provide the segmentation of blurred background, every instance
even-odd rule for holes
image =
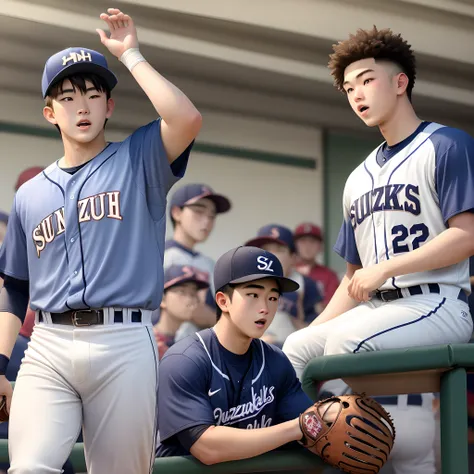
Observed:
[[[359,28],[390,27],[411,43],[418,58],[418,75],[414,93],[415,107],[421,118],[455,126],[474,134],[474,0],[172,0],[143,0],[107,2],[100,0],[71,1],[67,0],[2,0],[0,4],[0,211],[10,212],[16,179],[23,169],[36,165],[45,166],[62,156],[61,142],[55,129],[43,119],[40,85],[44,63],[50,55],[69,46],[82,46],[99,50],[106,55],[120,82],[114,92],[117,105],[114,116],[107,126],[109,140],[120,140],[141,125],[155,118],[155,112],[125,67],[108,54],[94,29],[104,27],[98,16],[109,7],[117,7],[131,15],[137,25],[141,49],[147,60],[188,95],[203,114],[204,124],[193,153],[184,183],[201,182],[230,197],[234,209],[218,218],[214,233],[199,249],[214,258],[252,236],[261,225],[273,222],[293,227],[302,221],[312,221],[324,229],[326,246],[325,263],[341,273],[345,263],[331,251],[341,222],[341,198],[344,183],[349,173],[381,139],[377,130],[367,129],[353,114],[344,97],[333,88],[332,79],[326,67],[332,44]]]

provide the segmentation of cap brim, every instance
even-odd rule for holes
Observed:
[[[212,201],[215,205],[216,209],[216,213],[224,213],[230,210],[231,206],[229,199],[222,195],[216,194],[204,193],[191,199],[186,202],[185,205],[189,205],[194,204],[198,201],[202,199],[208,199]]]
[[[171,284],[167,286],[166,282],[163,289],[166,290],[175,286],[181,285],[186,283],[191,282],[196,284],[199,290],[209,288],[209,283],[193,278],[185,278],[181,279],[178,279],[174,281],[172,279]]]
[[[95,74],[102,77],[106,82],[110,90],[114,88],[118,82],[116,76],[108,69],[100,65],[92,63],[83,62],[71,64],[67,67],[59,72],[50,82],[50,84],[44,95],[43,99],[46,97],[53,86],[63,79],[74,74],[82,73],[85,74]]]
[[[284,241],[277,238],[269,237],[257,237],[246,242],[245,245],[247,246],[251,246],[261,248],[261,246],[270,243],[276,243],[284,246],[289,247],[288,243],[284,242]]]
[[[236,279],[231,281],[230,284],[237,284],[264,279],[270,278],[276,280],[282,293],[297,291],[301,287],[298,283],[288,278],[274,275],[264,274],[256,274],[248,275],[244,277]]]

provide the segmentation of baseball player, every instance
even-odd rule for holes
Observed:
[[[214,327],[203,330],[176,343],[167,351],[160,364],[158,399],[158,425],[160,440],[157,450],[158,457],[191,454],[205,464],[249,458],[301,439],[302,435],[297,417],[313,404],[303,391],[293,368],[281,350],[260,340],[275,315],[280,294],[297,290],[299,285],[294,281],[283,276],[283,269],[277,257],[269,252],[255,247],[238,247],[227,252],[217,260],[214,272],[215,294],[218,321]]]
[[[378,127],[385,140],[351,174],[346,183],[343,196],[344,219],[334,250],[347,261],[346,274],[330,303],[310,327],[293,334],[288,338],[283,349],[292,362],[299,377],[309,359],[322,354],[350,353],[469,341],[473,327],[467,302],[469,292],[468,257],[474,253],[474,166],[474,139],[460,130],[421,120],[414,111],[411,100],[416,72],[414,52],[402,37],[388,29],[380,31],[375,27],[371,30],[361,30],[335,46],[329,64],[338,89],[345,93],[352,109],[367,126]]]
[[[190,320],[199,302],[199,290],[209,289],[208,276],[205,272],[200,272],[193,267],[177,265],[172,265],[164,270],[164,287],[163,296],[160,306],[160,318],[158,323],[154,325],[153,330],[158,345],[160,360],[164,353],[174,342],[176,333],[181,325],[185,322]]]
[[[291,230],[286,227],[275,224],[269,224],[259,229],[256,237],[247,241],[245,245],[259,247],[276,255],[282,265],[285,276],[298,282],[299,288],[298,292],[283,293],[279,301],[278,310],[272,323],[265,334],[265,341],[282,346],[288,335],[292,333],[297,329],[304,327],[314,320],[322,309],[322,297],[315,283],[309,278],[301,274],[294,269],[296,250]]]
[[[166,242],[164,258],[165,268],[171,265],[186,265],[191,266],[207,274],[210,285],[209,291],[200,292],[200,301],[193,314],[192,321],[182,324],[176,335],[177,340],[194,333],[200,329],[213,326],[215,322],[215,306],[212,277],[215,262],[209,257],[195,250],[196,244],[206,241],[213,229],[217,215],[228,212],[231,208],[231,203],[228,198],[215,192],[211,187],[202,184],[190,183],[176,190],[170,198],[170,218],[174,229],[172,238]]]
[[[313,280],[317,285],[323,297],[323,305],[326,306],[332,297],[339,285],[339,278],[335,272],[328,267],[318,263],[317,259],[321,252],[323,247],[323,237],[321,228],[311,223],[302,223],[296,227],[293,236],[295,244],[298,260],[296,267],[297,271]]]
[[[149,473],[154,454],[157,371],[157,354],[151,326],[151,312],[158,307],[162,297],[166,196],[169,189],[184,173],[192,144],[201,126],[201,116],[186,96],[157,72],[141,55],[133,20],[118,9],[110,9],[99,17],[108,25],[110,36],[98,30],[103,45],[126,66],[145,93],[161,118],[137,130],[123,142],[107,143],[104,134],[104,123],[111,117],[114,106],[111,91],[118,82],[101,53],[84,48],[69,48],[48,58],[43,72],[42,91],[46,104],[43,111],[46,120],[59,128],[64,147],[64,156],[22,186],[16,194],[9,221],[6,239],[0,253],[0,274],[7,278],[0,296],[0,393],[11,397],[11,387],[3,374],[30,297],[30,306],[36,313],[36,325],[17,379],[10,415],[9,450],[11,461],[10,473],[59,473],[82,428],[84,436],[87,469],[89,473]]]

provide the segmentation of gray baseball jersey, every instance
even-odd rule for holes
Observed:
[[[101,153],[73,175],[67,173],[54,163],[19,189],[12,208],[7,234],[0,252],[0,273],[22,280],[30,280],[31,308],[57,313],[80,308],[123,307],[156,309],[162,299],[166,196],[171,186],[184,174],[189,153],[184,153],[170,168],[160,136],[160,119],[137,130],[123,142],[109,144]]]

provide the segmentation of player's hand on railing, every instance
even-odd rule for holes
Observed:
[[[0,375],[0,405],[1,405],[3,401],[3,397],[6,397],[6,407],[8,414],[10,411],[11,402],[13,391],[13,389],[11,384],[4,375]],[[5,420],[0,420],[1,421],[7,421]],[[1,418],[1,413],[0,416]]]
[[[118,58],[120,58],[124,52],[131,48],[138,48],[139,42],[138,44],[137,32],[133,21],[130,16],[125,14],[118,9],[113,8],[109,8],[106,13],[101,13],[100,18],[107,23],[110,33],[109,37],[103,30],[99,29],[96,30],[100,37],[102,43],[112,54]]]

